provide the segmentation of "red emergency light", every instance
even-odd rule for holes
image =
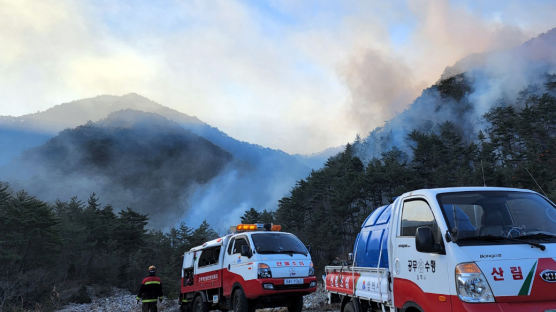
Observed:
[[[267,224],[266,226],[263,224],[240,224],[236,226],[236,232],[255,231],[259,230],[260,231],[270,230],[271,231],[280,231],[281,229],[281,225],[273,225]]]

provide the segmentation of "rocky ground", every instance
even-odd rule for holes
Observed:
[[[57,312],[113,312],[118,311],[141,312],[141,305],[136,303],[135,296],[128,291],[114,288],[111,296],[107,297],[96,297],[92,296],[92,302],[87,304],[71,304],[64,307]],[[339,311],[338,307],[326,304],[326,294],[321,288],[316,292],[304,297],[304,311],[310,312],[325,311]],[[176,299],[169,300],[168,298],[158,305],[160,312],[179,312]],[[257,312],[282,312],[288,310],[284,308],[277,308],[275,309],[265,309],[257,310]]]

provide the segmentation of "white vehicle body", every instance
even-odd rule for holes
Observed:
[[[518,189],[479,187],[420,190],[406,193],[399,197],[388,207],[381,207],[383,215],[389,209],[389,216],[376,216],[375,220],[368,220],[372,233],[366,232],[364,225],[356,243],[354,265],[348,267],[332,266],[326,267],[326,289],[331,299],[341,299],[343,311],[365,311],[369,309],[400,311],[556,311],[556,207],[549,200],[532,191]],[[365,257],[379,258],[375,265],[358,266],[357,261],[366,261]],[[423,242],[430,241],[424,238],[432,239],[431,249],[425,249]],[[527,226],[531,224],[538,224],[539,230]],[[428,226],[430,230],[416,230]],[[366,254],[357,256],[357,252]]]
[[[202,311],[206,308],[232,309],[236,311],[251,311],[256,307],[288,306],[289,310],[300,311],[302,306],[302,296],[316,290],[316,281],[310,255],[306,247],[291,233],[263,231],[242,232],[225,236],[193,248],[184,254],[180,300],[183,311]],[[291,244],[295,245],[293,249]]]

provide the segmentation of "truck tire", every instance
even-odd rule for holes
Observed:
[[[343,312],[359,312],[358,305],[352,301],[349,301],[344,307]]]
[[[190,305],[188,305],[182,304],[184,305],[180,305],[180,307],[179,311],[182,312],[191,312],[191,308]]]
[[[207,305],[203,300],[201,296],[198,296],[194,299],[193,304],[192,311],[195,312],[208,312],[209,310]]]
[[[303,308],[303,297],[301,296],[297,296],[292,298],[291,298],[288,303],[288,311],[291,312],[301,312]]]
[[[191,312],[191,303],[187,302],[183,302],[182,300],[183,298],[181,294],[178,299],[179,311],[182,312]]]
[[[232,311],[235,312],[253,312],[254,310],[253,308],[249,307],[249,303],[247,299],[244,294],[243,289],[239,288],[234,291],[232,299]]]

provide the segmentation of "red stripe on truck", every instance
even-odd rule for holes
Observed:
[[[346,272],[334,272],[330,273],[327,273],[326,278],[326,284],[325,286],[327,291],[336,292],[351,295],[353,295],[355,290],[354,285],[356,285],[357,281],[360,277],[360,273]]]
[[[556,301],[556,282],[550,282],[543,280],[541,274],[548,271],[552,272],[556,272],[556,261],[552,258],[540,258],[533,276],[532,281],[531,290],[529,295],[513,296],[498,296],[494,299],[498,302],[523,302]],[[556,309],[556,304],[553,304],[553,309]]]
[[[556,309],[556,301],[533,302],[519,303],[465,303],[460,300],[458,296],[451,296],[452,305],[453,309],[452,312],[543,312],[550,311]]]
[[[412,302],[418,304],[425,312],[442,312],[446,311],[459,312],[530,312],[544,312],[552,309],[556,309],[556,295],[545,301],[523,302],[523,296],[509,297],[500,297],[506,299],[511,298],[516,300],[521,298],[522,302],[506,302],[484,303],[466,303],[460,300],[457,295],[453,295],[430,293],[423,292],[418,285],[411,281],[404,279],[394,278],[394,304],[396,308],[401,308],[408,302]],[[444,302],[440,300],[441,295],[449,299]],[[497,297],[495,300],[499,301]]]
[[[236,283],[242,287],[246,297],[249,299],[255,299],[262,296],[277,294],[290,293],[307,294],[316,291],[316,287],[309,288],[295,289],[267,290],[263,288],[263,284],[268,283],[275,285],[284,285],[284,278],[276,278],[258,279],[244,280],[242,276],[231,272],[224,268],[223,273],[223,278],[224,282],[223,287],[223,295],[227,297],[231,296],[232,289]],[[316,285],[316,277],[312,276],[310,277],[303,277],[304,284],[309,284],[314,281]]]
[[[452,296],[445,294],[427,293],[422,291],[422,289],[416,284],[410,280],[398,278],[394,278],[394,286],[393,290],[394,294],[394,304],[396,308],[402,308],[406,303],[411,302],[415,303],[421,307],[424,311],[431,312],[439,311],[438,312],[450,311],[451,307],[451,300],[440,301],[442,300],[441,296],[448,298]]]

